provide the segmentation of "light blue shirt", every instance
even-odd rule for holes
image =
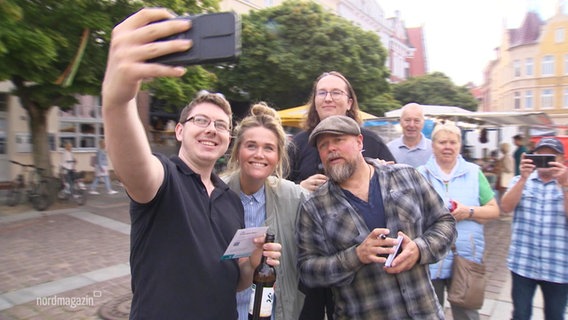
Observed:
[[[507,262],[509,270],[521,276],[532,279],[565,284],[568,283],[568,219],[565,215],[564,208],[564,194],[556,179],[545,183],[539,178],[536,171],[529,176],[523,189],[521,198],[514,210],[512,225],[511,240]],[[509,187],[513,186],[519,180],[520,176],[516,176],[512,180]]]
[[[432,141],[425,137],[423,133],[421,133],[422,138],[417,146],[410,148],[404,144],[402,136],[387,143],[387,146],[396,160],[397,163],[408,164],[415,168],[426,163],[432,155]]]
[[[251,195],[247,195],[241,192],[240,194],[240,198],[244,208],[244,214],[245,226],[246,228],[253,227],[257,227],[265,225],[266,216],[265,203],[266,205],[265,189],[264,184],[257,192]],[[248,315],[250,299],[252,292],[252,288],[248,288],[237,293],[237,308],[239,316],[239,320],[248,320]]]

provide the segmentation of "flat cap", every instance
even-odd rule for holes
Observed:
[[[328,117],[323,120],[316,126],[312,132],[309,137],[308,143],[313,146],[316,146],[317,138],[319,135],[327,133],[327,134],[344,135],[344,134],[351,135],[356,135],[356,136],[361,134],[361,130],[357,122],[351,118],[347,116],[341,115],[337,115]]]

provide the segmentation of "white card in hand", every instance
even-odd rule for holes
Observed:
[[[233,259],[250,256],[256,247],[253,241],[254,238],[259,237],[265,235],[266,231],[268,230],[268,226],[261,227],[257,227],[241,229],[237,230],[234,236],[224,254],[221,258],[221,260]]]

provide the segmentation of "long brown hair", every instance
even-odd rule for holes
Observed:
[[[316,109],[315,102],[317,86],[318,82],[323,78],[329,76],[334,76],[339,78],[344,81],[347,87],[348,94],[348,98],[352,100],[352,105],[350,109],[346,111],[346,116],[347,116],[355,120],[358,124],[362,124],[357,98],[354,90],[352,86],[345,76],[340,73],[336,71],[332,71],[328,72],[324,72],[314,81],[312,90],[311,95],[307,104],[308,108],[308,112],[306,120],[304,124],[304,129],[310,132],[317,126],[321,120],[318,114]]]

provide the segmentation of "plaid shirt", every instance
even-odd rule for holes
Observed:
[[[508,258],[508,267],[512,272],[527,278],[557,283],[568,284],[568,220],[564,212],[564,195],[562,189],[555,180],[544,183],[538,177],[536,170],[529,176],[523,189],[521,198],[514,211],[512,226],[512,235]],[[521,176],[516,176],[511,182],[510,187],[517,183]]]
[[[307,285],[313,287],[332,287],[336,304],[335,313],[336,319],[444,319],[443,310],[439,304],[431,284],[428,266],[443,258],[450,248],[457,235],[454,218],[445,207],[441,198],[420,173],[408,165],[382,165],[367,159],[370,163],[374,164],[379,178],[387,226],[391,231],[401,230],[415,242],[420,252],[420,260],[412,269],[396,275],[387,274],[379,264],[364,264],[359,261],[355,249],[370,233],[363,219],[351,206],[338,185],[332,182],[328,182],[314,192],[308,200],[302,205],[297,227],[298,249],[298,262],[301,279]]]

